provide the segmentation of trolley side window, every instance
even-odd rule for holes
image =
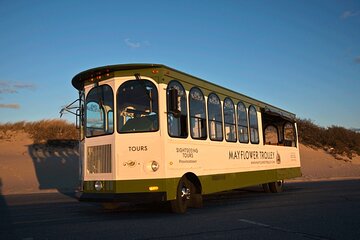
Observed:
[[[223,139],[222,115],[222,114],[220,98],[215,93],[211,93],[208,97],[208,121],[209,135],[211,140],[216,141],[222,141]]]
[[[239,102],[237,106],[238,127],[238,131],[239,141],[242,143],[247,143],[249,142],[248,129],[248,121],[246,108],[244,104],[245,103]]]
[[[189,99],[190,117],[190,121],[191,137],[195,139],[206,139],[207,137],[206,121],[205,102],[204,96],[200,89],[195,87],[190,90]]]
[[[294,124],[290,122],[288,122],[284,124],[284,146],[287,146],[296,147],[296,133]]]
[[[168,84],[167,91],[167,112],[168,132],[169,136],[174,137],[187,138],[188,134],[187,117],[187,102],[186,93],[184,87],[177,81],[173,80]],[[171,106],[172,104],[176,104],[176,106]]]
[[[225,133],[225,137],[226,141],[231,142],[235,142],[237,141],[236,132],[235,113],[234,105],[232,100],[230,98],[226,98],[224,101],[224,121]]]
[[[278,130],[274,125],[270,125],[266,127],[264,131],[264,140],[265,144],[270,145],[278,145],[279,143],[279,139]]]
[[[250,134],[250,139],[251,143],[256,144],[260,143],[259,142],[259,136],[258,125],[257,112],[255,107],[254,106],[250,106],[249,109],[249,116]]]

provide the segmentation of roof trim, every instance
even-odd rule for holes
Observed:
[[[136,63],[134,64],[126,64],[110,65],[93,68],[79,73],[75,76],[74,76],[72,80],[72,84],[76,89],[81,90],[84,86],[84,81],[92,77],[90,76],[101,70],[104,70],[112,72],[116,71],[127,70],[139,69],[154,68],[159,68],[164,67],[169,68],[164,65],[159,64],[141,63]]]

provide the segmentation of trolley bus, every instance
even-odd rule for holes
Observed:
[[[295,115],[289,112],[169,67],[158,64],[124,64],[94,68],[77,74],[72,80],[72,84],[79,92],[79,111],[81,134],[80,152],[81,186],[79,200],[109,203],[116,202],[169,201],[173,212],[184,213],[190,207],[201,207],[203,195],[255,185],[262,185],[265,191],[274,193],[283,191],[283,180],[301,176],[299,149]]]

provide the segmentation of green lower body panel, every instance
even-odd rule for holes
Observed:
[[[301,176],[300,168],[288,168],[286,169],[280,169],[270,170],[256,171],[236,173],[231,173],[215,175],[203,176],[199,177],[202,187],[202,194],[207,194],[250,186],[277,181],[277,180],[281,180],[293,178]]]
[[[172,200],[176,198],[176,193],[177,187],[180,177],[178,178],[156,179],[126,180],[100,181],[103,186],[101,190],[95,190],[95,181],[85,181],[83,184],[83,194],[90,196],[95,200],[98,195],[99,199],[103,199],[100,195],[108,196],[111,198],[117,195],[121,196],[121,201],[126,201],[126,195],[129,194],[129,201],[133,201],[133,197],[145,195],[150,198],[152,194],[157,199],[161,192],[161,200]],[[218,174],[214,175],[198,176],[198,178],[201,184],[202,194],[207,194],[245,187],[264,183],[293,178],[301,176],[300,166],[296,168],[277,169],[257,171],[234,173]]]

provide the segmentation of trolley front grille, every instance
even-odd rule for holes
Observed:
[[[92,146],[87,147],[87,169],[88,173],[111,173],[111,144],[106,144],[108,145]]]

